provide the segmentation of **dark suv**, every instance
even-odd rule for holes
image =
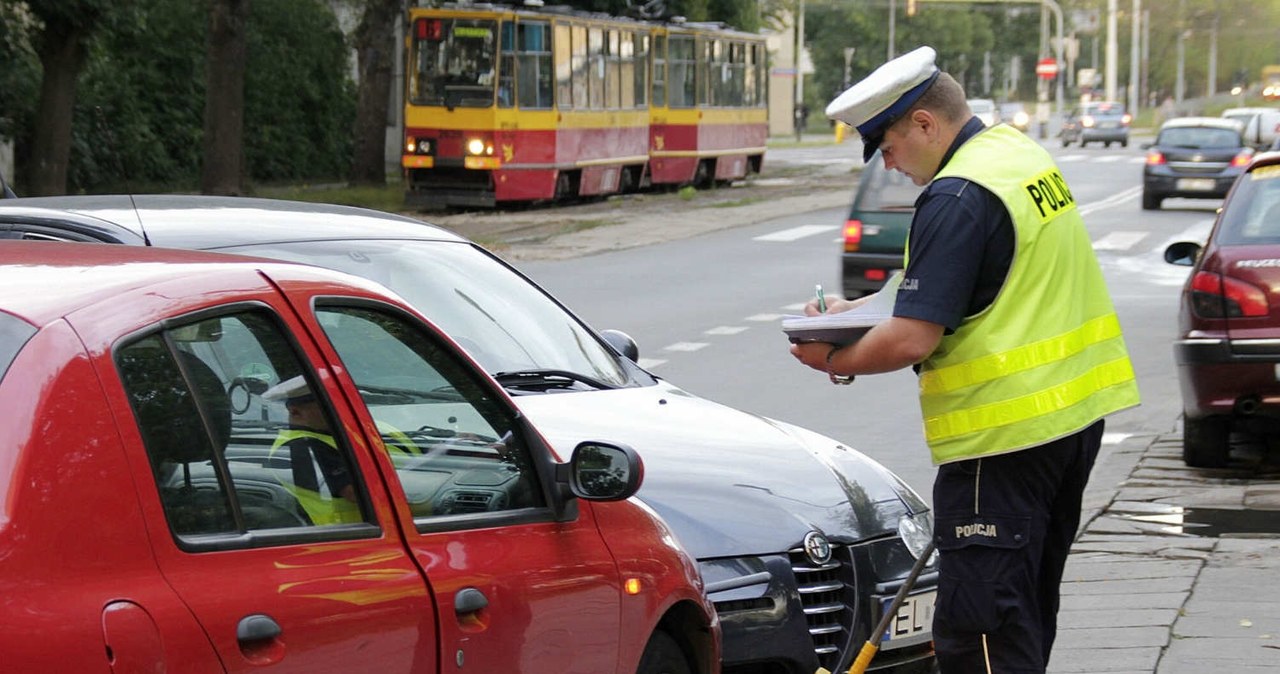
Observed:
[[[1067,147],[1073,142],[1078,142],[1082,148],[1089,142],[1102,142],[1106,148],[1117,141],[1123,148],[1128,146],[1131,115],[1126,112],[1124,104],[1111,101],[1096,101],[1084,103],[1070,112],[1068,117],[1064,120],[1060,135],[1062,146]]]
[[[1190,241],[1171,244],[1164,254],[1169,263],[1193,267],[1182,293],[1179,315],[1179,337],[1174,346],[1184,413],[1184,459],[1188,466],[1219,467],[1227,463],[1232,432],[1264,437],[1280,435],[1280,152],[1256,155],[1227,197],[1204,246]]]

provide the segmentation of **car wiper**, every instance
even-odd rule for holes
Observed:
[[[546,390],[553,389],[572,388],[580,384],[584,384],[594,389],[603,390],[613,389],[618,387],[580,373],[566,370],[546,368],[540,368],[518,371],[508,371],[498,372],[492,376],[505,388]]]
[[[461,394],[451,388],[444,390],[429,391],[357,384],[357,388],[367,404],[408,404],[416,402],[435,401],[455,402],[464,400]]]

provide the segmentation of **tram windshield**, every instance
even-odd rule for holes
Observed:
[[[415,71],[409,79],[409,99],[415,105],[440,105],[448,107],[491,107],[494,102],[494,95],[497,36],[497,22],[493,20],[423,18],[415,22],[411,66]]]

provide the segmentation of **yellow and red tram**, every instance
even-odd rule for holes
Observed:
[[[410,8],[408,20],[403,166],[409,206],[483,206],[625,192],[651,185],[704,184],[741,178],[761,169],[767,131],[766,53],[764,37],[708,24],[646,22],[556,7],[448,4],[437,8]]]

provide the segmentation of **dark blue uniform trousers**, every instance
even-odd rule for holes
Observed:
[[[1100,420],[1088,428],[1048,444],[1000,455],[940,465],[934,486],[935,541],[940,555],[940,574],[933,635],[942,674],[1025,674],[1044,673],[1056,633],[1060,583],[1068,552],[1079,525],[1083,491],[1099,450],[1104,423]]]

